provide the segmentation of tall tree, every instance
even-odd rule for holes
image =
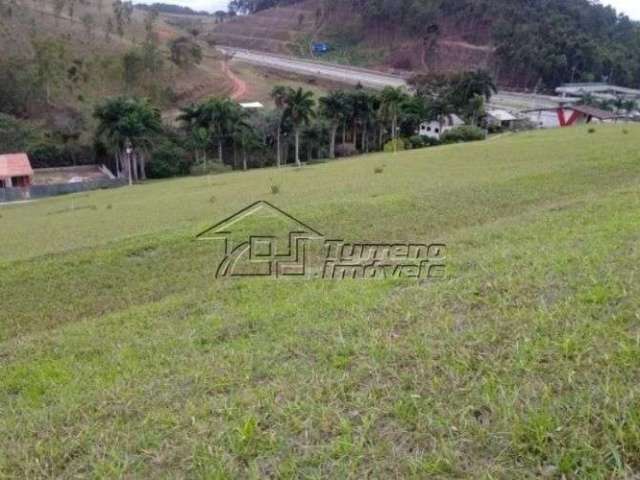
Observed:
[[[170,57],[172,62],[179,67],[186,70],[198,64],[202,61],[202,49],[197,43],[187,36],[182,36],[172,40],[168,44],[170,52]]]
[[[394,152],[397,152],[398,130],[398,119],[400,111],[400,108],[407,96],[401,88],[385,87],[380,95],[381,110],[385,118],[391,122],[391,130]]]
[[[368,128],[374,117],[375,109],[375,97],[363,89],[358,89],[353,96],[354,123],[360,126],[361,138],[361,151],[368,151],[368,144],[367,140],[368,136]],[[354,146],[357,142],[355,136],[355,127],[354,129]]]
[[[66,51],[63,44],[50,39],[33,41],[33,46],[35,54],[36,73],[38,81],[44,90],[46,103],[50,105],[52,91],[63,82],[66,63]]]
[[[247,123],[242,123],[238,124],[234,132],[234,141],[241,147],[242,163],[242,169],[246,171],[248,168],[248,156],[254,152],[256,152],[264,148],[264,144],[257,130]]]
[[[206,129],[209,133],[210,138],[216,142],[218,151],[218,161],[223,164],[224,144],[226,140],[233,139],[236,130],[246,125],[247,113],[241,108],[239,104],[228,98],[212,98],[199,105],[185,108],[179,118],[192,133],[198,135],[202,135],[202,133],[198,133],[198,129]]]
[[[286,115],[290,118],[293,125],[295,138],[295,161],[297,166],[301,167],[300,156],[300,137],[303,126],[306,126],[315,115],[314,109],[315,103],[313,96],[313,92],[303,90],[301,87],[296,90],[289,88],[286,100]]]
[[[330,140],[329,151],[329,155],[331,159],[335,159],[335,148],[337,131],[344,118],[345,112],[345,95],[343,91],[339,90],[332,92],[328,95],[319,99],[320,114],[328,121],[329,125]]]
[[[104,137],[116,153],[116,162],[120,167],[125,166],[124,170],[129,177],[130,182],[139,178],[146,179],[146,169],[145,154],[153,144],[154,136],[161,132],[162,125],[159,111],[149,103],[148,99],[138,98],[117,97],[109,100],[95,109],[94,116],[98,121],[97,136]],[[119,168],[119,173],[123,170]]]
[[[211,133],[209,129],[209,125],[204,123],[201,118],[202,114],[202,105],[192,104],[183,108],[178,118],[189,137],[189,143],[193,150],[196,163],[202,162],[206,172],[207,162],[207,153],[211,140]]]
[[[284,121],[284,114],[286,107],[287,94],[288,94],[287,88],[283,86],[275,86],[271,92],[271,96],[274,101],[279,117],[278,127],[276,137],[276,165],[278,168],[281,166],[282,154],[281,142],[282,134],[282,129]]]

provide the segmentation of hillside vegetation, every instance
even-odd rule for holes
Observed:
[[[425,70],[440,73],[465,69],[490,68],[495,71],[501,84],[525,88],[551,88],[563,82],[605,80],[622,85],[637,85],[640,81],[640,27],[625,16],[618,15],[614,9],[586,0],[415,0],[392,2],[380,0],[334,0],[297,2],[272,0],[236,0],[231,6],[243,12],[285,12],[302,4],[309,11],[304,20],[313,20],[317,9],[324,19],[323,29],[307,37],[308,31],[301,30],[299,39],[321,39],[331,41],[335,49],[332,57],[352,63],[379,64],[382,57],[386,66],[414,70]],[[256,18],[256,23],[267,14],[261,13]],[[239,19],[228,23],[249,22]],[[221,31],[231,27],[220,26]]]
[[[229,82],[223,71],[221,59],[210,54],[198,64],[186,62],[180,52],[184,43],[175,42],[187,36],[167,24],[155,11],[140,12],[129,2],[105,0],[13,0],[0,6],[0,136],[7,139],[12,131],[20,131],[15,140],[0,144],[0,153],[16,150],[28,150],[36,166],[66,165],[81,162],[105,161],[104,152],[94,146],[95,122],[93,116],[95,107],[110,97],[123,95],[148,97],[161,109],[170,109],[202,96],[229,93]],[[193,45],[196,40],[186,39]]]
[[[11,478],[91,477],[164,478],[631,478],[640,470],[640,416],[637,265],[640,258],[639,127],[599,126],[504,136],[487,142],[370,156],[298,169],[265,170],[156,182],[115,191],[101,191],[0,208],[0,290],[3,297],[0,334],[0,476]],[[213,279],[222,246],[193,239],[198,232],[259,199],[268,200],[331,237],[355,241],[441,241],[448,245],[446,277],[440,281],[223,281]]]

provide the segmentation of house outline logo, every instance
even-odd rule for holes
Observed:
[[[313,240],[323,240],[325,235],[267,201],[260,200],[239,211],[197,235],[197,239],[204,240],[224,241],[224,256],[216,272],[216,278],[261,277],[281,278],[286,277],[306,277],[307,255],[308,243]],[[295,228],[288,230],[288,243],[282,254],[278,247],[279,237],[271,235],[250,235],[247,241],[234,243],[233,239],[234,229],[240,222],[263,212],[267,212],[288,222],[293,222]],[[243,272],[241,268],[243,264],[249,264],[262,268],[259,272]]]
[[[414,242],[346,242],[342,240],[327,240],[323,234],[267,201],[262,200],[254,203],[198,234],[196,238],[200,240],[224,241],[224,256],[216,271],[216,278],[244,278],[257,277],[277,279],[282,278],[320,278],[333,280],[403,278],[422,280],[443,278],[446,266],[446,244]],[[267,222],[268,226],[247,224],[243,227],[242,222],[254,216]],[[314,241],[322,242],[324,253],[317,254],[310,247]],[[283,221],[286,227],[282,228],[276,224]]]

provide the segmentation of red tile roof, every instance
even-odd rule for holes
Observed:
[[[23,153],[17,153],[13,154],[4,154],[0,155],[0,178],[16,177],[29,176],[33,176],[33,171],[27,154]]]

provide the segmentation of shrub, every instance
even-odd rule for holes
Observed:
[[[190,171],[191,175],[212,175],[224,173],[232,171],[232,167],[228,165],[224,165],[210,159],[207,164],[201,163],[191,166]]]
[[[272,185],[271,186],[271,193],[274,195],[276,195],[280,193],[280,189],[279,185],[274,184]]]
[[[34,168],[45,168],[60,167],[90,164],[95,162],[95,156],[92,147],[73,143],[65,144],[54,143],[50,140],[44,140],[28,147],[27,152]]]
[[[440,141],[438,139],[426,136],[415,135],[409,138],[409,142],[411,146],[411,148],[416,149],[440,145]]]
[[[380,167],[375,167],[374,172],[376,174],[382,174],[384,171],[385,166],[378,166]]]
[[[419,135],[415,135],[411,137],[410,136],[409,141],[410,145],[412,149],[418,149],[426,147],[423,137]]]
[[[95,163],[95,155],[91,146],[80,144],[74,141],[68,141],[74,136],[59,132],[52,132],[43,128],[36,123],[26,121],[4,114],[0,114],[0,146],[2,153],[17,152],[26,152],[29,156],[32,166],[37,168],[60,167]]]
[[[443,144],[448,144],[483,140],[487,137],[485,131],[480,128],[471,126],[460,126],[445,132],[440,139]]]
[[[188,152],[180,146],[168,139],[164,139],[154,146],[151,155],[151,160],[148,166],[148,176],[151,178],[165,178],[188,174],[190,163]]]
[[[407,149],[407,140],[402,138],[400,138],[396,140],[391,140],[384,145],[384,151],[387,152],[402,151]],[[394,143],[397,143],[397,148],[394,148]]]
[[[437,146],[442,144],[441,140],[435,138],[424,136],[422,137],[424,144],[425,142],[425,146]]]

